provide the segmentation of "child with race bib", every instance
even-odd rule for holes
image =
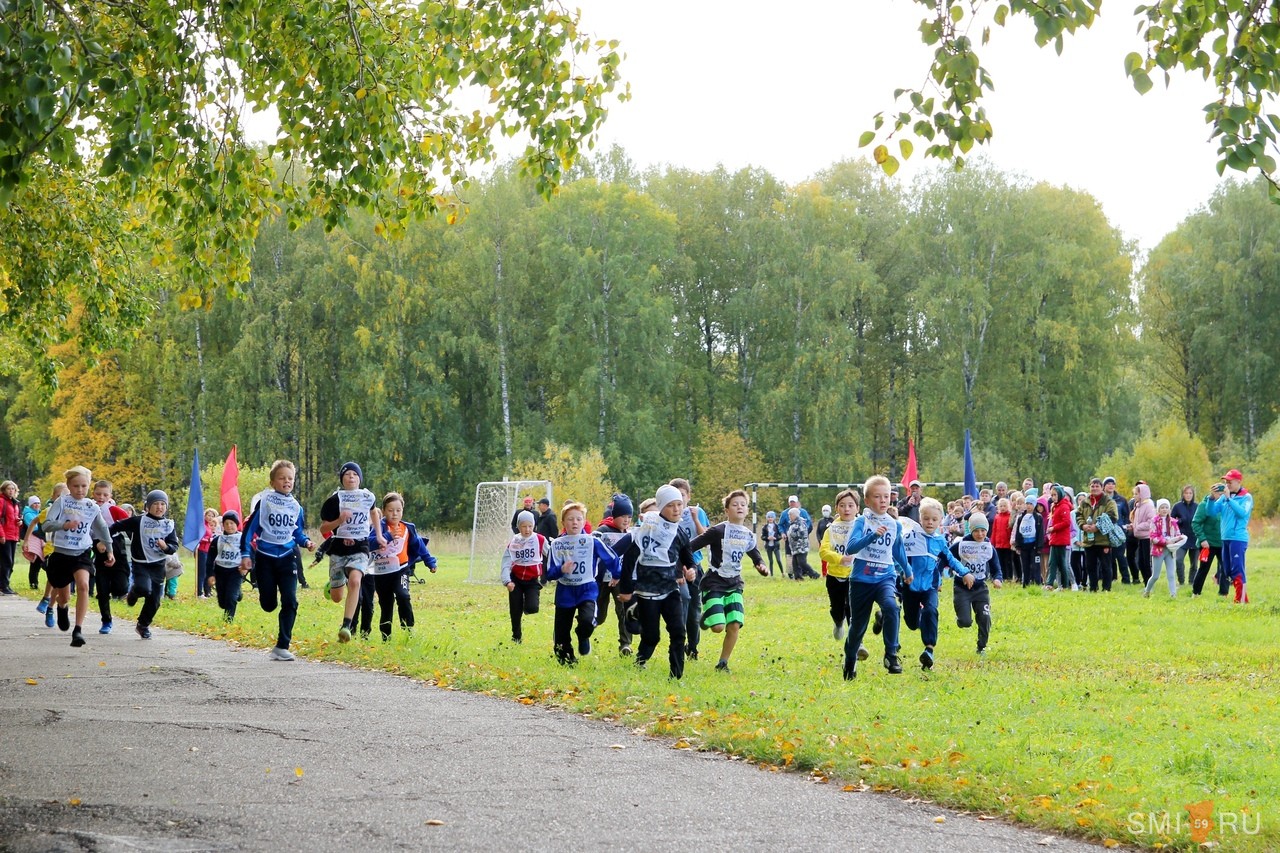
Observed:
[[[131,539],[130,554],[132,566],[132,584],[126,597],[126,604],[132,608],[140,598],[144,602],[136,624],[137,634],[144,639],[151,639],[150,626],[165,594],[166,576],[166,559],[178,550],[178,540],[174,522],[166,517],[169,501],[166,493],[160,490],[152,490],[145,496],[144,513],[115,523],[110,528],[112,535],[123,534]]]
[[[922,668],[932,670],[938,637],[939,611],[938,599],[944,564],[954,569],[958,566],[951,556],[942,527],[944,511],[940,502],[933,498],[923,498],[920,504],[918,525],[909,519],[901,519],[905,552],[911,568],[912,581],[902,588],[903,622],[909,630],[919,630],[924,649],[919,658]]]
[[[361,583],[371,566],[370,535],[372,530],[379,548],[386,546],[381,529],[381,513],[376,506],[376,498],[372,492],[361,487],[362,471],[356,462],[347,462],[341,466],[339,474],[341,488],[328,497],[321,509],[321,533],[333,537],[329,547],[329,590],[334,603],[343,601],[343,588],[347,590],[343,619],[338,634],[339,643],[345,643],[351,640],[353,618],[360,603]]]
[[[238,514],[233,510],[227,510],[222,516],[220,533],[211,538],[209,545],[207,570],[214,578],[219,607],[223,610],[227,622],[233,621],[241,594],[242,583],[247,570],[242,568],[240,556],[242,548]]]
[[[604,564],[615,585],[619,579],[618,558],[603,542],[582,531],[587,511],[581,503],[572,502],[564,506],[560,517],[566,533],[550,543],[547,579],[557,581],[553,640],[556,657],[563,665],[573,665],[577,662],[570,633],[576,616],[577,620],[578,654],[587,655],[591,649],[590,639],[595,627],[596,603],[600,593],[596,582],[597,562]]]
[[[71,628],[69,613],[70,585],[76,584],[76,616],[71,647],[85,646],[82,629],[89,602],[89,576],[95,571],[93,552],[105,554],[104,563],[107,568],[114,566],[115,559],[110,547],[110,533],[97,504],[88,496],[91,472],[82,466],[76,466],[64,472],[67,492],[52,501],[42,527],[52,550],[48,555],[46,572],[52,591],[52,603],[56,609],[58,628],[64,632]]]
[[[502,555],[501,572],[501,582],[507,588],[513,643],[522,644],[522,616],[538,614],[540,605],[541,580],[548,554],[548,540],[541,534],[535,532],[535,518],[531,511],[523,510],[516,515],[517,533],[509,542]]]
[[[885,650],[884,665],[890,674],[899,674],[903,671],[898,657],[900,610],[896,596],[896,583],[899,575],[911,584],[912,578],[903,546],[901,523],[888,514],[891,498],[889,480],[882,476],[873,476],[863,485],[866,511],[854,521],[845,546],[845,554],[838,562],[851,567],[849,586],[850,628],[845,643],[843,674],[846,681],[856,678],[857,655],[870,620],[872,607],[878,604],[882,613]]]
[[[437,571],[437,563],[413,524],[403,521],[404,498],[400,493],[390,492],[384,498],[382,504],[381,535],[386,545],[377,547],[377,530],[369,533],[369,547],[374,550],[370,571],[380,610],[379,628],[384,642],[390,639],[393,609],[398,609],[401,628],[408,633],[415,625],[410,593],[410,565],[422,561],[433,574]]]
[[[990,594],[987,585],[989,579],[997,590],[1002,586],[1002,572],[998,557],[992,544],[987,540],[988,522],[984,514],[974,513],[969,520],[970,533],[950,546],[957,581],[953,585],[954,606],[959,628],[969,628],[976,620],[978,625],[977,654],[983,656],[989,640],[991,624]]]
[[[596,617],[597,628],[607,623],[611,598],[618,623],[619,649],[620,656],[626,657],[632,654],[632,636],[627,629],[625,614],[626,606],[617,599],[619,587],[615,584],[610,584],[602,568],[597,577],[599,592]],[[617,555],[615,546],[630,528],[634,511],[630,498],[625,494],[615,494],[606,508],[605,516],[592,534],[602,541]]]
[[[694,553],[709,545],[711,570],[703,576],[701,588],[701,627],[724,634],[720,658],[715,670],[729,672],[728,663],[744,621],[742,564],[744,557],[750,557],[758,573],[765,577],[768,573],[758,549],[755,534],[743,524],[747,514],[749,502],[745,491],[733,490],[722,501],[727,520],[707,529],[691,541],[690,548]]]
[[[836,495],[835,504],[837,519],[828,526],[822,538],[819,550],[820,558],[827,566],[825,584],[829,600],[830,614],[834,624],[832,635],[836,641],[843,640],[849,620],[849,580],[851,566],[843,560],[846,544],[859,511],[857,496],[853,489],[845,489]],[[864,661],[870,656],[865,646],[860,645],[857,651],[857,660]]]
[[[316,546],[305,532],[305,519],[302,507],[292,495],[296,474],[295,464],[286,460],[276,460],[270,470],[271,489],[261,495],[244,527],[241,539],[243,572],[254,570],[262,609],[269,613],[279,608],[277,643],[270,652],[270,659],[278,661],[291,661],[295,659],[289,648],[297,611],[297,564],[295,558],[295,545],[314,551]]]

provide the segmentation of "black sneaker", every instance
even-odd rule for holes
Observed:
[[[717,664],[714,669],[725,673],[729,673],[729,668],[727,660],[720,660]]]
[[[139,624],[136,627],[136,631],[141,639],[151,639],[152,635],[148,627],[147,628]]]
[[[70,645],[73,647],[80,647],[84,646],[86,642],[83,636],[81,628],[78,625],[73,631]]]
[[[890,674],[901,674],[903,671],[901,664],[897,655],[886,655],[883,662],[885,667]]]
[[[71,625],[69,614],[69,608],[65,607],[57,607],[57,622],[58,626],[61,631],[67,631],[70,629]]]
[[[881,610],[877,609],[874,616],[872,628],[872,633],[876,635],[881,634],[883,627],[883,613]]]
[[[923,669],[928,670],[932,669],[934,660],[932,651],[926,649],[920,654],[919,659]]]
[[[578,644],[578,653],[584,656],[589,655],[591,651],[591,645],[589,637],[580,637]]]
[[[522,636],[513,636],[511,641],[515,644],[522,644]]]
[[[845,681],[853,681],[856,677],[856,658],[852,659],[847,656],[846,655],[843,666],[843,677]]]
[[[695,648],[691,648],[686,650],[686,657],[690,660],[698,661],[698,650]]]

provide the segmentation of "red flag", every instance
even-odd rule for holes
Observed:
[[[909,438],[909,445],[908,458],[901,483],[903,487],[908,488],[910,483],[914,480],[918,479],[918,473],[916,456],[913,441]]]
[[[221,480],[220,495],[220,512],[225,513],[229,510],[234,510],[240,518],[242,526],[244,521],[238,489],[238,465],[236,455],[236,446],[233,445],[226,460]]]

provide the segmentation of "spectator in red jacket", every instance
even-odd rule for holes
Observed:
[[[1056,578],[1061,590],[1076,588],[1074,576],[1069,565],[1069,557],[1072,540],[1072,519],[1074,508],[1063,487],[1055,484],[1051,490],[1050,513],[1047,528],[1047,540],[1050,548],[1046,589],[1053,589]]]

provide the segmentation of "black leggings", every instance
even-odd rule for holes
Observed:
[[[575,617],[578,619],[576,632],[580,643],[588,641],[594,630],[596,599],[590,599],[573,606],[564,606],[556,605],[554,627],[554,649],[558,658],[563,662],[576,660],[573,647],[571,634]]]
[[[8,590],[10,586],[12,573],[15,565],[17,544],[16,540],[11,540],[0,543],[0,590]],[[0,498],[0,500],[7,500],[7,498]]]
[[[219,607],[224,611],[228,621],[233,621],[241,594],[241,587],[244,579],[238,568],[229,568],[215,565],[211,560],[209,566],[216,581],[216,591]]]
[[[409,588],[409,576],[407,570],[403,569],[395,573],[365,576],[366,583],[372,578],[380,607],[380,631],[384,640],[390,637],[392,625],[392,613],[394,608],[399,607],[399,621],[402,628],[407,629],[413,628],[415,623]]]
[[[29,567],[29,584],[32,590],[39,588],[39,572],[45,567],[43,556],[38,556],[35,560],[30,562]]]
[[[1135,581],[1140,577],[1143,584],[1150,580],[1152,573],[1152,560],[1149,539],[1140,539],[1136,537],[1130,541],[1136,543],[1134,558],[1130,561],[1131,571]]]
[[[353,617],[352,630],[359,630],[362,635],[367,637],[371,633],[376,592],[373,576],[367,573],[362,573],[358,604]]]
[[[129,593],[130,599],[143,599],[143,604],[137,620],[138,627],[148,628],[160,606],[164,593],[166,578],[164,563],[154,563],[150,564],[138,563],[133,567],[133,586]],[[99,584],[99,591],[103,589],[106,584]]]
[[[681,597],[676,590],[660,599],[639,597],[639,616],[641,624],[641,639],[636,656],[637,665],[643,665],[650,659],[660,639],[660,623],[665,623],[669,638],[669,655],[670,677],[678,679],[682,678],[685,659],[685,641],[684,608]]]
[[[539,612],[541,585],[537,578],[523,581],[512,577],[514,588],[508,592],[509,602],[509,608],[512,630],[512,636],[514,640],[522,640],[522,615],[532,615]]]
[[[829,599],[829,611],[834,625],[842,626],[848,623],[850,618],[849,595],[849,582],[847,578],[843,579],[835,578],[828,574],[825,580],[826,588]]]
[[[769,571],[769,575],[773,577],[775,562],[777,565],[777,569],[780,574],[785,573],[785,566],[780,555],[780,547],[776,544],[771,546],[766,546]]]

